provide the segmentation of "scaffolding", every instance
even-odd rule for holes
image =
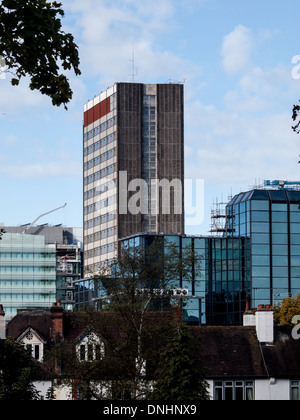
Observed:
[[[300,181],[295,181],[275,180],[264,180],[263,182],[259,180],[258,181],[256,180],[254,185],[248,187],[252,188],[250,189],[261,190],[289,190],[300,191]]]
[[[220,237],[224,236],[228,233],[227,220],[229,216],[227,216],[226,212],[226,208],[227,204],[231,201],[232,197],[230,195],[227,202],[223,202],[223,200],[222,199],[220,203],[218,199],[217,199],[213,202],[213,206],[211,212],[211,228],[210,232],[216,236]]]

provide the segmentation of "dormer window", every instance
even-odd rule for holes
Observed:
[[[16,340],[31,352],[32,358],[33,358],[39,362],[43,361],[44,350],[44,346],[46,342],[40,337],[38,333],[31,328],[29,328]]]
[[[97,360],[101,360],[104,356],[104,344],[102,340],[95,333],[89,333],[81,337],[76,347],[78,358],[81,361],[92,362]]]

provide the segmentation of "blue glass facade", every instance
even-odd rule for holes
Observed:
[[[165,235],[144,234],[124,239],[120,242],[126,247],[133,247],[142,246],[147,249],[157,237],[163,238],[165,248],[171,243],[176,246],[182,256],[185,249],[193,250],[200,264],[196,263],[191,269],[192,277],[187,280],[179,276],[178,281],[174,287],[180,289],[188,289],[189,299],[184,301],[183,311],[186,321],[191,324],[226,325],[240,325],[246,305],[246,297],[249,293],[249,282],[245,272],[247,255],[246,250],[247,241],[243,238],[220,238],[198,237],[182,235]],[[82,308],[87,304],[93,303],[97,308],[97,304],[106,294],[105,289],[100,286],[98,281],[93,279],[84,279],[76,282],[76,308]]]
[[[178,283],[172,284],[172,288],[184,289],[188,289],[189,299],[183,303],[184,316],[187,321],[195,324],[206,323],[206,286],[207,282],[206,271],[206,261],[205,256],[208,251],[208,243],[206,238],[197,238],[180,235],[168,235],[142,234],[125,239],[121,241],[122,246],[127,247],[136,247],[140,246],[146,249],[150,246],[157,237],[163,239],[165,254],[167,251],[167,247],[171,244],[177,248],[180,253],[184,252],[184,249],[193,249],[195,253],[201,260],[201,264],[197,264],[198,270],[191,266],[192,278],[188,280],[178,276]],[[77,308],[84,308],[86,304],[92,304],[99,308],[98,304],[106,294],[105,288],[101,287],[98,280],[90,279],[83,279],[75,283],[75,298]]]
[[[193,281],[188,284],[182,279],[178,279],[178,288],[185,288],[189,289],[190,300],[184,308],[187,320],[209,325],[242,325],[246,302],[250,298],[252,307],[256,308],[260,305],[271,305],[282,300],[288,296],[292,296],[300,293],[300,191],[280,189],[264,189],[250,191],[236,195],[228,204],[226,208],[226,231],[223,237],[198,237],[182,235],[163,235],[145,234],[127,238],[122,241],[127,246],[147,245],[157,236],[163,237],[167,240],[173,242],[181,251],[187,246],[191,247],[202,260],[201,269],[193,269]],[[92,280],[86,280],[86,285],[79,281],[77,285],[77,305],[99,298],[104,292],[95,286]]]
[[[273,304],[287,297],[300,293],[300,191],[290,190],[255,190],[235,196],[227,207],[227,236],[245,238],[248,242],[249,266],[246,267],[246,274],[250,281],[252,307],[256,307],[261,304]]]
[[[250,278],[249,271],[250,267],[249,250],[249,240],[246,238],[207,238],[208,247],[208,251],[205,256],[206,260],[206,275],[207,279],[206,290],[206,308],[207,324],[212,325],[241,325],[243,315],[245,311],[247,297],[250,293]]]
[[[16,315],[18,309],[44,307],[49,308],[56,299],[56,245],[45,245],[45,237],[41,236],[27,235],[6,233],[0,242],[0,298],[1,304],[5,307],[6,321],[8,321]]]

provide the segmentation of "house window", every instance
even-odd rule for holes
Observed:
[[[214,384],[214,400],[219,401],[250,401],[254,400],[254,381],[216,381]]]
[[[104,344],[96,335],[92,333],[85,337],[77,347],[77,351],[78,357],[80,361],[85,361],[90,362],[100,360],[103,358],[104,354]]]
[[[300,399],[300,381],[292,381],[291,384],[291,400],[294,401],[299,401]]]
[[[81,345],[80,348],[79,356],[80,360],[81,361],[85,361],[86,357],[86,347],[85,345]]]
[[[29,350],[33,358],[38,361],[41,361],[41,356],[40,345],[38,344],[27,344],[26,347],[27,350]]]

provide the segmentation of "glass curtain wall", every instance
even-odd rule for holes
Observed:
[[[249,240],[246,238],[209,238],[209,258],[210,266],[207,272],[209,279],[207,286],[207,322],[211,325],[241,325],[243,316],[246,306],[246,298],[250,291],[250,284],[248,272],[250,263],[249,260]]]
[[[285,298],[300,293],[300,191],[288,190],[255,190],[240,194],[233,198],[227,207],[227,236],[249,238],[249,248],[246,243],[246,253],[249,257],[250,265],[246,262],[246,277],[251,280],[251,289],[252,307],[257,307],[261,304],[273,304],[281,301]]]
[[[56,299],[56,245],[45,245],[45,238],[41,236],[14,234],[10,234],[6,233],[0,242],[0,302],[4,306],[6,315],[6,321],[8,321],[16,315],[18,309],[44,307],[50,308]]]

